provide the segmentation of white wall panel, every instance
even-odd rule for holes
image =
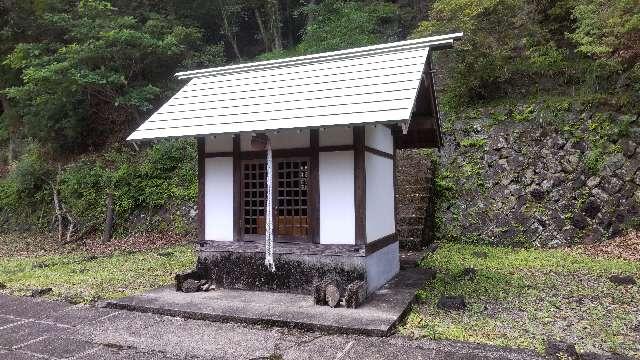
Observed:
[[[225,157],[223,158],[213,158],[205,159],[205,240],[228,241],[233,241],[233,161],[231,157]]]
[[[354,156],[353,151],[319,153],[320,211],[320,244],[355,244],[355,221],[354,188]]]
[[[368,292],[372,292],[378,289],[396,275],[399,271],[400,266],[399,261],[399,243],[396,242],[378,251],[371,255],[366,257],[366,268]]]
[[[319,146],[351,145],[353,144],[353,132],[352,128],[348,127],[328,127],[324,129],[319,131]]]
[[[222,135],[213,136],[213,135],[205,137],[205,152],[233,152],[233,138],[231,134],[226,134]]]
[[[383,125],[379,125],[375,126],[367,126],[365,130],[365,145],[378,150],[386,152],[392,155],[393,151],[393,138],[391,130],[387,127]]]
[[[393,168],[393,160],[366,152],[365,155],[366,180],[366,226],[367,242],[371,242],[384,236],[395,233],[394,201]]]

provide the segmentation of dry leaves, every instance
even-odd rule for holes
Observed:
[[[600,244],[588,245],[581,245],[576,248],[590,255],[598,257],[617,258],[634,261],[640,261],[640,231],[631,231],[631,232]]]

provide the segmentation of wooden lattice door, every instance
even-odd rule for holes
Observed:
[[[308,183],[309,161],[306,159],[279,159],[276,165],[275,178],[277,179],[276,218],[276,231],[279,241],[308,241],[310,232],[309,230],[308,211]]]
[[[245,161],[242,165],[242,169],[243,215],[243,231],[245,240],[257,240],[259,236],[265,234],[266,174],[266,166],[264,161]]]
[[[283,158],[274,160],[273,178],[274,231],[277,242],[310,242],[310,233],[308,213],[308,188],[309,160],[304,158]],[[243,161],[243,180],[242,184],[243,198],[243,218],[244,240],[257,241],[264,239],[265,229],[266,179],[266,163],[262,160]]]

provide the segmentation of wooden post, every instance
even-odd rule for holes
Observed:
[[[320,200],[319,177],[319,134],[318,129],[312,129],[310,132],[310,144],[311,152],[309,166],[308,200],[309,202],[308,213],[310,225],[310,232],[311,242],[318,244],[320,243]]]
[[[235,134],[233,137],[233,225],[233,237],[234,241],[242,241],[243,233],[242,201],[241,187],[242,177],[240,146],[240,134]]]
[[[197,140],[198,162],[198,216],[197,220],[198,224],[198,240],[201,242],[206,240],[205,237],[205,190],[205,137],[198,137]]]
[[[355,126],[353,130],[354,160],[354,194],[355,216],[355,244],[366,244],[366,187],[365,152],[365,128],[362,126]]]

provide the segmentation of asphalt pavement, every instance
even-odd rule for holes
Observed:
[[[157,315],[70,304],[38,299],[0,295],[0,360],[43,359],[102,359],[106,360],[215,359],[324,359],[340,360],[354,359],[432,359],[436,360],[479,359],[540,359],[537,354],[531,351],[449,341],[413,340],[396,334],[386,338],[307,332],[284,328],[193,320]]]

